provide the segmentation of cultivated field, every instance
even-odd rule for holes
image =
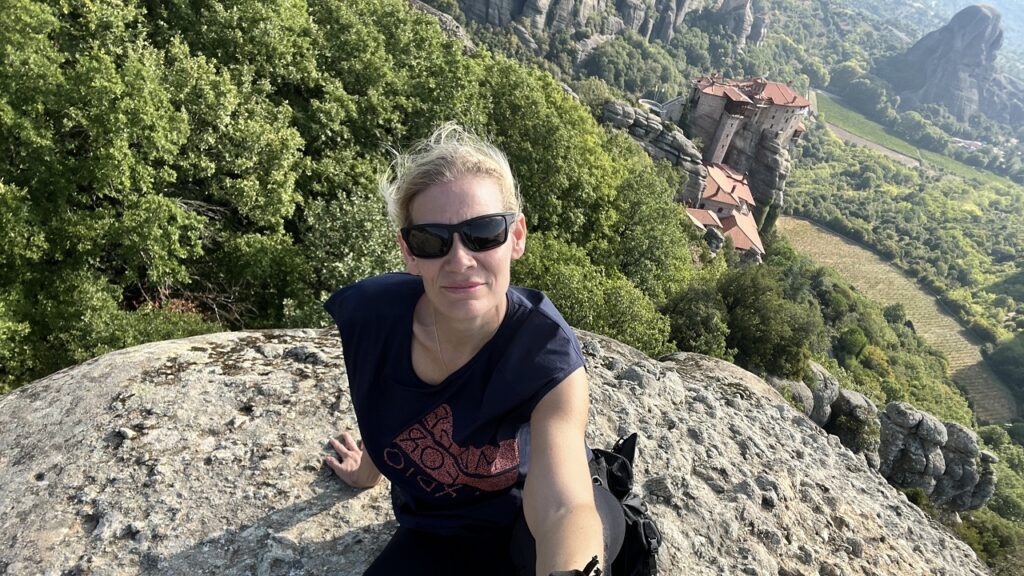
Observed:
[[[978,419],[985,422],[1005,422],[1017,418],[1016,403],[1012,395],[984,363],[979,351],[980,342],[941,307],[937,300],[919,287],[916,282],[875,254],[853,242],[805,220],[791,217],[781,217],[776,225],[795,249],[811,258],[818,264],[835,269],[864,295],[883,304],[899,303],[903,305],[918,334],[948,357],[953,380],[965,391],[973,406]]]
[[[846,107],[834,98],[819,91],[815,93],[817,108],[828,124],[837,126],[847,132],[891,150],[913,158],[921,158],[926,165],[939,167],[955,175],[988,183],[1013,184],[1010,180],[990,172],[978,169],[951,158],[928,150],[920,149],[889,133],[885,127]]]

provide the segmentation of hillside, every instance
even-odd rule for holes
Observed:
[[[949,361],[949,371],[954,382],[964,390],[979,420],[988,423],[1016,421],[1020,419],[1015,397],[991,371],[985,364],[978,349],[982,342],[957,322],[956,318],[943,308],[935,297],[924,292],[916,283],[876,255],[854,243],[818,227],[807,221],[793,218],[780,218],[778,225],[780,231],[797,250],[810,256],[820,265],[835,269],[855,287],[869,298],[885,305],[900,304],[904,306],[907,317],[913,324],[915,332],[942,352]]]

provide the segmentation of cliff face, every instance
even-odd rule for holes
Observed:
[[[708,173],[702,162],[700,151],[685,135],[679,128],[663,124],[659,116],[620,102],[608,102],[603,106],[601,122],[625,130],[654,160],[666,160],[684,172],[687,177],[687,184],[676,200],[682,202],[700,197],[704,190]]]
[[[0,399],[0,574],[361,574],[394,529],[386,483],[364,492],[345,488],[321,463],[329,436],[354,427],[338,340],[333,331],[277,331],[218,334],[146,345],[109,354],[34,382]],[[733,365],[697,355],[678,354],[657,362],[618,342],[580,332],[592,385],[589,442],[604,447],[619,435],[636,430],[642,435],[636,476],[666,537],[660,555],[661,573],[697,575],[898,574],[986,574],[969,548],[935,525],[865,463],[759,379]]]
[[[503,27],[524,19],[531,29],[550,32],[566,28],[581,29],[593,20],[601,23],[599,34],[616,34],[627,27],[649,40],[670,41],[687,13],[706,8],[716,8],[727,16],[738,37],[745,38],[750,34],[753,21],[750,0],[560,0],[559,0],[459,0],[460,7],[468,19],[494,26]]]
[[[989,5],[976,5],[965,8],[955,15],[947,25],[924,36],[905,53],[893,58],[882,66],[881,73],[898,91],[904,104],[911,108],[930,103],[942,104],[961,121],[966,122],[972,116],[980,111],[996,120],[1017,123],[1024,121],[1024,98],[1018,89],[1021,83],[998,74],[995,63],[997,54],[1003,43],[1003,33],[1000,13]]]

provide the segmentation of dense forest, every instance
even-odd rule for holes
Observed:
[[[823,57],[817,28],[770,36],[763,44],[739,53],[713,12],[698,13],[667,47],[626,34],[598,47],[579,71],[573,71],[572,34],[543,37],[544,55],[526,51],[512,35],[466,23],[481,48],[469,54],[428,16],[410,9],[404,0],[204,1],[182,3],[1,0],[5,17],[0,28],[0,229],[0,389],[8,390],[98,354],[144,342],[227,329],[327,325],[319,304],[332,289],[401,264],[375,183],[390,160],[388,146],[405,147],[443,121],[455,120],[490,138],[508,153],[523,192],[530,235],[527,254],[513,269],[514,281],[545,289],[574,326],[607,334],[655,355],[678,349],[708,353],[762,374],[806,378],[810,359],[823,363],[849,388],[860,390],[878,404],[904,399],[946,420],[977,424],[946,373],[945,360],[903,324],[902,310],[871,304],[832,272],[816,267],[766,230],[768,255],[763,266],[742,266],[731,249],[712,255],[673,198],[684,183],[680,171],[652,161],[629,137],[597,125],[591,106],[610,96],[658,96],[686,90],[691,76],[716,69],[735,76],[766,75],[803,87],[829,84],[833,63],[889,46],[878,32],[846,11],[832,17],[853,34]],[[806,144],[791,197],[811,186],[817,170],[835,195],[883,191],[897,202],[924,204],[905,227],[953,210],[943,203],[959,186],[863,157],[818,133]],[[1020,241],[984,234],[984,221],[959,222],[898,252],[914,265],[987,307],[1008,291],[984,290],[1013,260],[991,256],[999,246],[1007,255],[1024,253]],[[981,435],[1001,457],[997,494],[988,507],[966,519],[960,533],[994,566],[1006,566],[1024,538],[1024,449],[1001,427],[988,427]],[[798,20],[806,3],[776,2],[772,9]],[[570,83],[584,104],[569,96],[552,74]],[[895,219],[892,237],[870,228],[871,238],[900,239]],[[861,209],[881,213],[888,207],[865,199]],[[878,167],[873,179],[850,164]],[[974,317],[996,323],[986,307]],[[853,213],[838,214],[859,229]],[[815,206],[808,192],[798,205]]]

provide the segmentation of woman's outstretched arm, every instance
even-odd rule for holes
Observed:
[[[588,379],[582,366],[550,391],[535,408],[531,418],[531,439],[529,468],[524,491],[524,513],[537,547],[537,576],[546,576],[554,571],[581,570],[595,555],[600,559],[602,568],[606,567],[601,521],[596,509],[585,448],[585,432],[589,408]]]

